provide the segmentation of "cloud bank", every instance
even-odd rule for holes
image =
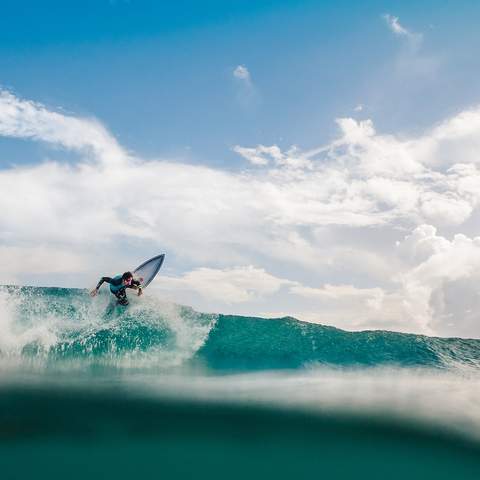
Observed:
[[[480,108],[464,111],[414,137],[378,133],[370,120],[338,119],[339,135],[328,144],[306,152],[294,147],[284,152],[277,145],[237,146],[233,149],[248,162],[241,173],[159,159],[143,159],[125,151],[103,125],[95,120],[66,115],[3,91],[0,97],[0,135],[37,140],[80,153],[75,164],[50,161],[1,169],[0,258],[4,267],[1,282],[35,281],[36,275],[77,275],[78,282],[107,272],[98,269],[118,269],[118,256],[133,265],[144,259],[140,252],[166,251],[172,260],[159,286],[159,293],[189,304],[194,296],[198,308],[249,313],[287,314],[353,329],[384,328],[429,333],[480,336],[477,315],[476,263],[480,261],[479,240],[473,235],[439,235],[439,229],[450,231],[464,227],[477,214],[480,191]],[[468,308],[460,305],[459,294]]]

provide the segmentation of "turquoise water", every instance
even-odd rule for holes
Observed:
[[[274,320],[198,313],[190,308],[161,302],[149,296],[134,300],[128,309],[110,307],[108,294],[92,301],[85,290],[52,288],[0,287],[0,453],[2,478],[109,478],[155,477],[162,478],[286,478],[299,477],[358,478],[480,478],[480,340],[445,339],[380,331],[354,333],[286,318]]]

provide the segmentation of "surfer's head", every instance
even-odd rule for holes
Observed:
[[[133,274],[130,272],[125,272],[122,276],[122,283],[125,285],[130,285],[133,279]]]

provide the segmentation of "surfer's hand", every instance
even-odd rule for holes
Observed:
[[[95,297],[97,295],[98,291],[98,289],[97,288],[93,289],[90,293],[90,296],[93,297]]]
[[[137,295],[140,296],[143,294],[143,290],[140,286],[138,289]]]

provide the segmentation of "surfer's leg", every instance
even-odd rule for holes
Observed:
[[[127,306],[129,303],[125,290],[118,291],[120,292],[115,293],[116,299],[117,297],[117,302],[118,304],[123,306]]]

